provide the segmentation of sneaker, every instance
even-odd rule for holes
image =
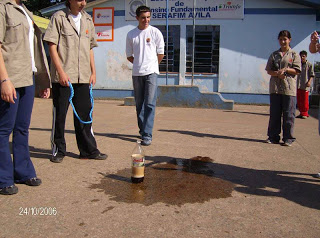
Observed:
[[[292,146],[292,142],[291,141],[287,141],[285,142],[281,145],[286,146],[292,147],[290,146]]]
[[[108,157],[108,155],[101,153],[97,154],[99,155],[91,156],[84,156],[80,155],[79,158],[80,159],[86,159],[101,160],[106,160]]]
[[[309,117],[305,116],[300,117],[303,119],[307,119]]]
[[[12,185],[7,187],[1,188],[0,189],[0,194],[5,195],[12,195],[18,193],[18,187],[14,186],[16,185]]]
[[[31,178],[25,181],[21,182],[21,184],[25,184],[29,186],[38,186],[42,183],[41,179],[40,179],[36,177],[32,178]]]
[[[271,144],[279,144],[279,141],[268,139],[267,138],[266,143]]]
[[[63,161],[64,157],[64,155],[53,155],[51,159],[50,160],[51,162],[56,163],[61,163]]]
[[[151,139],[144,139],[141,141],[141,145],[146,146],[147,146],[151,145],[152,141]]]
[[[319,173],[314,176],[314,177],[319,178],[320,178],[320,171]]]
[[[298,115],[298,116],[295,117],[297,118],[302,118],[302,115]]]

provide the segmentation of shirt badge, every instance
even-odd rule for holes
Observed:
[[[146,40],[147,43],[150,43],[150,40],[152,39],[148,38]]]

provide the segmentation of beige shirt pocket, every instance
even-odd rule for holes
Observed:
[[[4,43],[10,44],[25,40],[24,39],[24,30],[25,32],[24,25],[20,22],[16,22],[8,20],[7,23],[6,27],[6,31],[4,41]]]
[[[71,27],[63,27],[61,31],[61,36],[60,40],[59,45],[61,45],[68,48],[75,47],[77,43],[78,38],[77,34],[73,28]]]

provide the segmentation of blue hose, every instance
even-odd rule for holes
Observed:
[[[92,90],[92,84],[90,84],[90,96],[91,104],[92,106],[89,114],[90,120],[91,121],[83,121],[79,116],[76,111],[76,110],[72,101],[72,99],[74,95],[74,90],[72,85],[70,81],[69,84],[70,90],[70,94],[69,101],[73,109],[74,114],[78,119],[81,123],[85,124],[89,124],[92,123],[92,115],[94,106],[94,102]]]

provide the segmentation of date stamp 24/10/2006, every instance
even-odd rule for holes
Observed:
[[[54,207],[20,207],[19,210],[19,215],[22,216],[56,216],[58,213],[56,208]]]

